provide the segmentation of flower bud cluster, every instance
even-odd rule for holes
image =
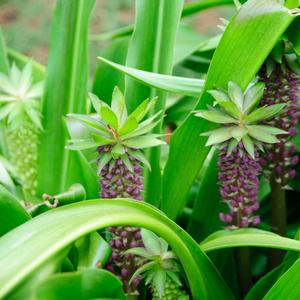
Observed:
[[[222,147],[220,151],[218,165],[219,169],[220,193],[223,199],[227,204],[229,208],[229,213],[220,213],[219,217],[223,222],[227,223],[229,228],[235,228],[255,226],[260,223],[260,218],[253,213],[259,209],[258,194],[258,189],[259,185],[258,174],[260,173],[261,169],[260,165],[257,160],[258,156],[258,152],[256,151],[254,159],[247,154],[241,141],[229,155],[227,153],[227,145]]]
[[[268,105],[272,105],[278,103],[285,103],[286,105],[284,112],[272,119],[265,121],[265,124],[279,128],[289,133],[287,135],[278,135],[279,143],[266,145],[265,155],[262,155],[261,160],[262,165],[266,171],[266,175],[269,177],[273,176],[276,181],[283,187],[287,186],[289,180],[295,177],[296,173],[294,166],[298,163],[299,159],[296,153],[297,150],[295,144],[290,140],[298,134],[296,127],[300,117],[299,106],[298,102],[300,89],[298,85],[300,77],[288,69],[282,69],[280,65],[277,65],[270,76],[267,76],[265,68],[261,71],[260,76],[261,80],[265,83],[266,87],[263,98],[261,101],[261,106]]]

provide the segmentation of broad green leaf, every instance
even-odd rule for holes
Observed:
[[[0,297],[3,297],[18,286],[23,280],[46,261],[49,257],[53,257],[62,249],[87,233],[106,227],[127,225],[145,228],[152,231],[167,241],[181,263],[188,279],[193,299],[218,299],[233,300],[231,293],[214,267],[195,242],[177,225],[156,209],[147,204],[136,201],[120,199],[108,200],[101,199],[80,202],[55,209],[44,214],[20,226],[7,234],[0,239],[0,269],[6,271],[0,273]],[[22,243],[20,243],[19,237],[22,237]],[[22,259],[13,259],[16,257],[22,257]]]
[[[231,99],[236,105],[241,111],[243,107],[244,98],[244,95],[242,90],[239,85],[234,82],[230,81],[228,84],[228,93]]]
[[[215,232],[202,242],[201,242],[200,246],[203,251],[207,252],[215,250],[220,249],[235,247],[244,247],[248,246],[257,247],[264,247],[280,249],[298,251],[300,252],[300,241],[282,237],[274,233],[257,229],[250,228],[248,229],[241,229],[229,231],[227,230],[223,230]]]
[[[30,215],[26,211],[21,205],[19,201],[0,184],[0,225],[1,223],[0,230],[0,237],[14,228],[26,222],[31,219]]]
[[[86,113],[87,84],[88,70],[87,40],[89,17],[95,2],[94,0],[80,0],[76,1],[68,0],[57,0],[54,12],[50,52],[45,84],[45,91],[42,110],[43,118],[43,126],[44,130],[41,135],[39,146],[38,181],[38,194],[46,193],[56,194],[64,190],[74,182],[80,182],[85,180],[79,166],[81,162],[78,159],[78,154],[64,149],[67,137],[62,118],[69,113]]]
[[[122,290],[122,284],[120,280],[109,271],[96,269],[90,269],[69,273],[64,273],[52,275],[38,286],[35,293],[36,299],[45,300],[54,300],[74,299],[78,300],[95,299],[103,299],[126,300],[125,296]]]
[[[134,31],[129,45],[126,66],[145,71],[169,75],[172,74],[174,55],[174,47],[176,43],[176,37],[182,11],[184,0],[167,0],[163,1],[157,0],[141,0],[136,2]],[[150,115],[162,110],[165,111],[166,92],[148,87],[127,76],[125,82],[125,97],[129,113],[133,111],[144,99],[148,98],[159,97],[150,113]],[[145,201],[155,201],[150,203],[158,205],[161,197],[161,182],[160,153],[160,147],[147,150],[147,157],[151,166],[151,170],[146,170],[144,178],[145,193],[144,194]],[[153,129],[153,133],[161,133],[162,122]]]
[[[257,109],[245,117],[244,120],[251,124],[252,123],[256,123],[262,120],[265,120],[273,117],[280,113],[286,105],[287,104],[274,104],[274,105],[262,107]]]
[[[259,102],[263,95],[265,86],[263,83],[257,83],[252,86],[249,89],[246,93],[243,105],[243,111],[248,112],[252,110]]]
[[[165,142],[157,138],[159,136],[155,134],[149,134],[144,136],[132,138],[127,140],[124,140],[123,143],[124,145],[135,149],[141,149],[150,147],[154,147],[156,146],[165,144]]]
[[[288,299],[298,299],[300,296],[300,288],[299,284],[300,276],[300,259],[298,259],[283,275],[279,277],[279,278],[269,291],[265,296],[263,299],[265,300]]]
[[[107,60],[101,57],[98,57],[99,60],[107,64],[125,74],[148,86],[173,93],[181,94],[196,97],[200,94],[204,84],[204,80],[189,78],[181,77],[166,75],[150,72],[140,70],[120,65]]]
[[[105,106],[101,107],[101,118],[109,125],[114,129],[117,130],[118,128],[118,120],[116,114],[108,107],[103,107]]]
[[[89,268],[102,268],[107,262],[111,254],[111,249],[108,243],[96,232],[91,232],[93,233],[88,234],[76,241],[75,245],[78,252],[78,262],[77,269],[79,270]]]
[[[204,109],[207,105],[213,103],[213,98],[206,92],[216,87],[226,89],[229,81],[236,82],[244,91],[254,77],[279,38],[287,28],[294,18],[290,16],[285,8],[280,5],[277,1],[273,0],[259,1],[261,0],[251,0],[246,2],[229,23],[216,50],[208,72],[205,87],[200,99],[196,107],[197,110]],[[191,115],[185,121],[173,134],[171,139],[169,157],[166,166],[164,170],[162,208],[171,218],[176,218],[187,199],[188,193],[207,155],[209,148],[204,147],[206,139],[200,136],[201,133],[212,129],[214,126],[206,121],[195,117]],[[256,28],[260,28],[259,32]]]
[[[212,111],[204,110],[196,113],[195,116],[203,118],[211,122],[223,124],[232,123],[237,123],[237,120],[229,116],[225,113],[218,111]]]

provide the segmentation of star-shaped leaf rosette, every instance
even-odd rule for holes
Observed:
[[[264,92],[264,83],[259,83],[253,84],[244,94],[240,87],[234,82],[228,82],[228,92],[221,90],[213,90],[209,91],[215,100],[213,107],[196,112],[196,116],[203,118],[211,122],[222,124],[222,127],[202,134],[204,136],[208,136],[206,146],[219,145],[220,148],[218,165],[219,169],[220,193],[223,199],[228,205],[229,209],[229,213],[220,213],[220,219],[230,225],[230,228],[254,226],[259,224],[260,220],[259,216],[254,216],[253,212],[259,208],[258,197],[258,187],[259,183],[258,176],[261,169],[258,158],[259,156],[258,150],[264,151],[264,144],[279,143],[277,135],[285,135],[287,132],[281,129],[261,124],[263,122],[274,117],[279,114],[284,110],[285,104],[266,105],[259,107],[258,106]]]
[[[257,108],[259,102],[263,95],[264,87],[264,83],[257,83],[251,86],[244,94],[241,88],[235,82],[229,82],[228,87],[228,93],[221,90],[212,90],[208,92],[215,98],[214,107],[208,107],[208,110],[203,110],[196,112],[196,116],[203,118],[214,123],[223,124],[223,127],[201,134],[209,137],[206,146],[220,144],[224,142],[228,143],[228,156],[241,141],[247,153],[253,158],[255,158],[255,145],[258,149],[263,150],[263,143],[276,143],[280,140],[275,136],[288,133],[272,126],[261,125],[261,122],[271,118],[275,116],[283,110],[286,104],[276,104]]]
[[[90,115],[70,114],[67,116],[78,120],[87,127],[90,133],[88,138],[80,139],[73,139],[68,141],[67,149],[74,150],[84,150],[93,148],[97,148],[104,153],[98,162],[98,174],[100,174],[104,166],[112,160],[116,161],[120,158],[129,170],[134,170],[130,158],[133,157],[137,160],[150,167],[141,149],[153,147],[166,143],[158,138],[162,135],[150,133],[152,129],[160,123],[163,117],[163,112],[161,111],[143,121],[144,118],[156,102],[156,98],[151,100],[147,99],[140,104],[132,113],[128,115],[124,97],[118,86],[113,91],[111,107],[106,103],[102,101],[94,94],[90,94],[90,98],[93,106],[97,114]]]
[[[133,281],[142,274],[145,279],[146,284],[150,286],[154,300],[173,299],[180,299],[185,300],[190,299],[183,289],[179,274],[179,269],[176,256],[169,248],[168,243],[163,239],[157,236],[152,232],[142,228],[141,234],[144,247],[139,247],[133,248],[127,251],[126,254],[133,254],[140,257],[142,266],[138,268],[130,280]]]
[[[24,125],[28,120],[33,123],[36,128],[40,130],[42,129],[40,112],[39,110],[40,104],[39,99],[41,98],[43,91],[43,82],[33,84],[32,67],[32,63],[29,61],[21,71],[14,63],[12,66],[8,74],[0,73],[0,120],[7,120],[7,124],[12,130]]]

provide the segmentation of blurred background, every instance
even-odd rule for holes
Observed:
[[[35,58],[39,62],[46,64],[47,60],[51,27],[51,19],[54,6],[56,0],[0,0],[0,24],[4,33],[8,46]],[[97,0],[92,19],[90,30],[91,34],[98,34],[110,31],[133,23],[134,19],[134,6],[135,0]],[[184,22],[190,24],[199,34],[209,36],[215,34],[218,29],[217,26],[220,22],[220,17],[229,17],[233,12],[234,9],[231,5],[216,9],[208,9],[198,15],[185,19]],[[99,52],[104,49],[106,45],[109,41],[104,40],[100,41],[93,41],[90,45],[90,53],[91,59],[94,59]],[[185,0],[186,3],[194,2]]]

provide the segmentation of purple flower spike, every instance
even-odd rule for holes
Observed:
[[[287,135],[278,135],[279,143],[275,144],[267,145],[266,154],[262,156],[262,161],[266,167],[266,176],[269,177],[273,176],[277,183],[284,187],[288,185],[288,181],[296,176],[296,171],[292,168],[298,163],[299,159],[297,155],[295,155],[296,149],[296,145],[290,140],[298,133],[296,126],[300,118],[298,101],[300,92],[298,84],[300,79],[300,77],[287,68],[288,69],[284,70],[277,64],[271,75],[267,76],[265,68],[260,72],[260,77],[267,87],[265,91],[261,102],[261,106],[279,103],[284,103],[286,104],[284,112],[272,119],[265,121],[265,125],[271,125],[289,132]]]
[[[227,204],[230,212],[229,214],[220,213],[220,219],[229,225],[229,228],[256,226],[259,222],[259,217],[252,215],[259,208],[258,197],[258,182],[257,178],[261,170],[259,163],[257,162],[258,154],[256,151],[256,160],[247,155],[244,150],[244,159],[238,162],[237,159],[237,154],[241,151],[234,151],[229,155],[227,155],[227,145],[220,150],[220,152],[218,165],[220,174],[219,178],[224,178],[220,182],[220,193]],[[239,143],[235,149],[239,150],[243,150],[243,144]],[[232,174],[229,178],[225,180],[226,174]],[[244,176],[248,172],[249,176]]]

